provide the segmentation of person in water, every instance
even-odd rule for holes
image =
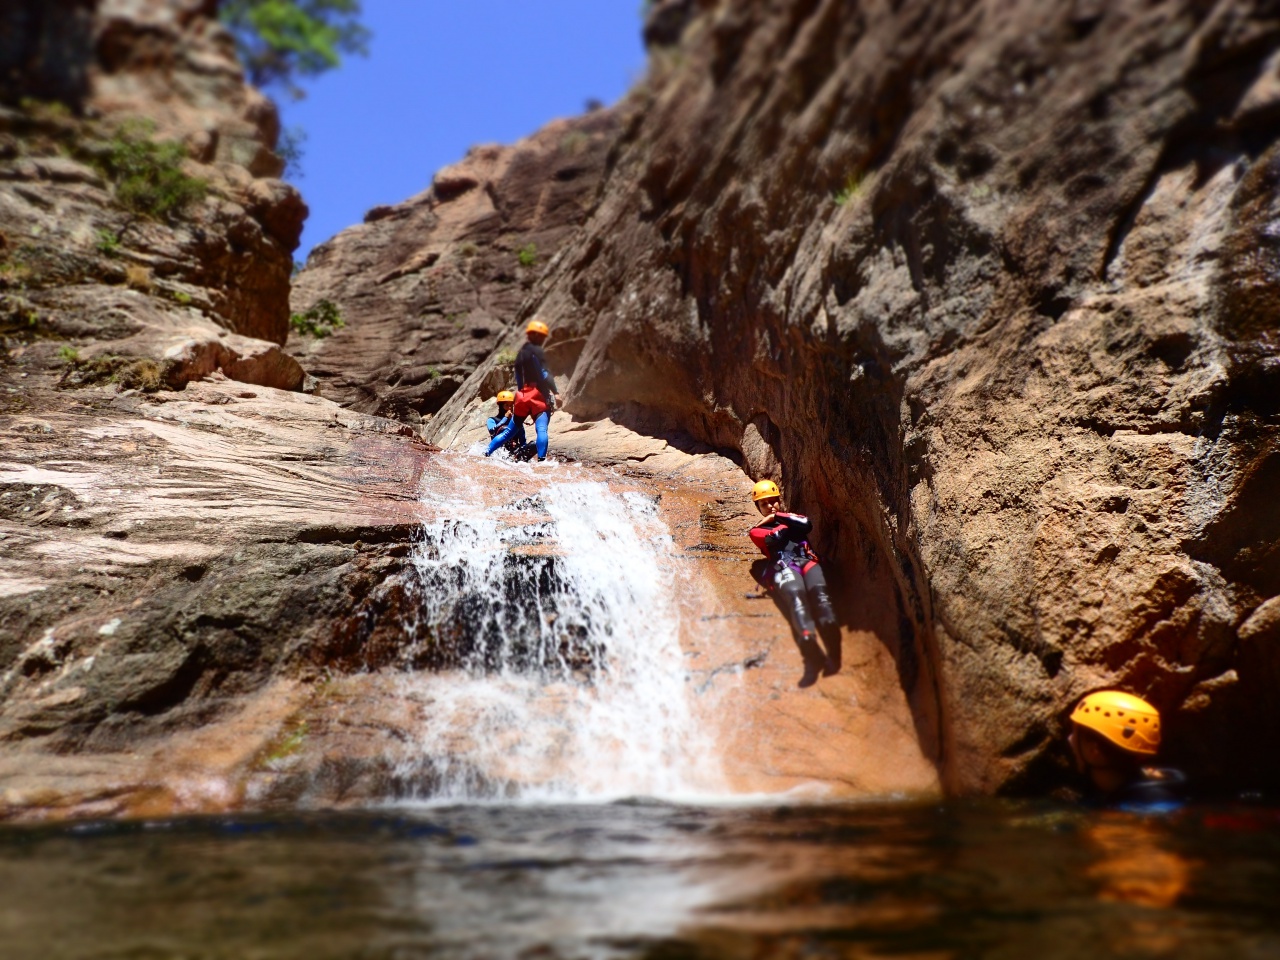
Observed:
[[[753,487],[752,498],[763,518],[749,533],[751,540],[765,555],[752,566],[753,577],[777,600],[787,617],[804,662],[804,672],[799,684],[802,689],[812,686],[821,675],[830,676],[838,673],[841,665],[842,638],[821,565],[807,540],[813,524],[806,516],[783,512],[778,485],[770,480],[761,480]],[[818,641],[819,634],[826,648],[825,654]]]
[[[534,456],[535,446],[527,442],[523,421],[514,417],[513,408],[516,394],[510,390],[503,390],[496,395],[497,415],[487,419],[486,425],[491,439],[501,434],[510,432],[510,438],[503,446],[513,459],[527,461]]]
[[[1072,729],[1068,740],[1078,771],[1086,778],[1093,801],[1104,806],[1128,809],[1157,809],[1177,806],[1184,798],[1186,777],[1178,770],[1143,766],[1160,751],[1161,723],[1157,709],[1139,697],[1116,690],[1102,690],[1088,694],[1080,700],[1071,716]]]
[[[527,341],[517,355],[515,362],[515,375],[517,386],[513,406],[513,421],[503,432],[492,438],[486,456],[505,445],[518,429],[523,430],[523,419],[531,416],[534,420],[537,460],[542,463],[546,459],[548,444],[548,428],[550,416],[554,409],[558,388],[548,369],[542,346],[550,332],[546,323],[535,317],[526,327]]]

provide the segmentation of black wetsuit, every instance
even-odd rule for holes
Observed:
[[[817,679],[812,669],[819,666],[828,676],[839,671],[842,657],[842,637],[822,568],[807,539],[812,530],[812,523],[805,515],[779,512],[761,520],[749,533],[751,540],[766,556],[752,565],[752,576],[772,594],[787,617],[795,640],[805,659],[807,671],[803,687]],[[826,648],[826,657],[822,657],[816,639],[820,635]]]
[[[550,408],[552,395],[558,395],[558,388],[553,377],[548,370],[544,352],[541,347],[530,341],[524,344],[518,353],[515,362],[515,377],[518,389],[529,383],[536,387]]]
[[[1173,809],[1185,803],[1188,783],[1186,776],[1180,771],[1170,768],[1142,768],[1139,777],[1112,793],[1098,800],[1099,805],[1109,808],[1138,812],[1156,812]]]

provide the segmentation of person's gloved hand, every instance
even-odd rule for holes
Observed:
[[[548,407],[548,413],[554,413],[556,405],[557,398],[555,394],[549,394],[546,399],[547,409]]]

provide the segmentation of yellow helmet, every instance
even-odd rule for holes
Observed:
[[[499,403],[513,403],[515,399],[515,395],[513,391],[509,390],[502,390],[497,393],[496,400]]]
[[[776,498],[780,497],[780,492],[776,483],[772,480],[764,479],[755,484],[752,491],[752,499],[757,502],[764,499]]]
[[[1141,698],[1115,690],[1105,690],[1088,694],[1077,705],[1071,717],[1072,722],[1097,732],[1113,743],[1127,751],[1140,754],[1154,755],[1160,747],[1160,715],[1155,708]]]
[[[544,336],[548,336],[550,332],[548,325],[544,322],[536,318],[528,322],[526,329],[526,334],[531,333],[536,333]]]

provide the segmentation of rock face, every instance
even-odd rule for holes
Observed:
[[[523,468],[440,459],[407,420],[445,447],[475,444],[489,397],[506,383],[521,321],[537,312],[555,328],[548,354],[566,388],[552,443],[588,481],[633,485],[653,499],[714,597],[685,641],[691,682],[718,693],[724,757],[735,788],[760,791],[820,782],[832,793],[1037,791],[1061,782],[1064,711],[1088,688],[1119,683],[1154,700],[1168,716],[1169,760],[1222,785],[1275,781],[1280,740],[1280,449],[1279,20],[1265,3],[1010,3],[662,0],[647,12],[650,76],[618,107],[554,124],[513,148],[479,148],[405,205],[383,208],[315,252],[292,294],[295,310],[335,302],[348,326],[286,352],[289,261],[306,208],[277,175],[275,111],[244,84],[210,2],[18,1],[0,54],[0,259],[0,816],[84,815],[368,801],[406,788],[396,769],[432,700],[405,693],[404,673],[431,660],[415,630],[410,550],[424,514],[416,489],[427,472],[512,500]],[[817,547],[839,588],[848,670],[807,692],[794,689],[797,658],[778,613],[746,598],[748,477],[778,478],[791,505],[817,520]],[[185,145],[184,175],[207,180],[207,196],[171,216],[127,210],[107,159],[137,111]]]
[[[1280,657],[1264,607],[1280,590],[1280,271],[1276,270],[1280,21],[1267,3],[867,3],[821,0],[767,3],[660,3],[650,17],[651,71],[626,108],[634,111],[592,217],[537,283],[522,314],[540,313],[556,328],[549,353],[569,382],[567,410],[702,442],[738,455],[751,476],[779,478],[792,505],[816,517],[822,551],[840,574],[846,622],[877,634],[895,654],[920,735],[951,791],[1036,790],[1057,781],[1066,758],[1054,747],[1073,699],[1099,684],[1121,684],[1154,700],[1168,714],[1169,759],[1212,781],[1275,781],[1280,709],[1270,692]],[[428,435],[444,436],[495,366],[491,359],[440,414]]]
[[[99,3],[13,3],[20,29],[8,36],[0,52],[6,107],[0,110],[0,282],[7,335],[34,348],[61,340],[67,351],[151,361],[161,367],[172,387],[214,369],[248,382],[295,389],[304,381],[300,366],[280,350],[289,332],[289,276],[306,209],[295,190],[275,178],[283,166],[272,150],[280,126],[273,104],[244,83],[231,39],[216,21],[216,3],[103,0]],[[271,354],[270,362],[241,362]]]
[[[593,205],[620,122],[616,113],[600,109],[577,119],[555,122],[513,147],[479,146],[459,163],[438,172],[429,190],[399,205],[372,209],[364,222],[314,249],[294,285],[293,304],[301,312],[326,299],[338,305],[348,326],[329,337],[302,344],[294,354],[321,383],[323,394],[357,410],[416,421],[434,414],[509,332],[536,277],[552,262],[564,241],[584,222]]]
[[[327,401],[294,392],[308,385],[299,363],[281,349],[288,333],[290,260],[307,210],[295,190],[277,179],[275,109],[245,84],[230,41],[207,2],[23,2],[7,3],[0,54],[0,416],[0,814],[210,808],[228,800],[202,786],[227,766],[248,765],[271,744],[298,701],[298,678],[325,665],[365,666],[395,657],[403,646],[403,559],[417,525],[416,484],[429,449],[403,424],[350,415]],[[128,151],[142,173],[130,183],[119,157]],[[165,205],[174,189],[190,191],[186,203]]]

